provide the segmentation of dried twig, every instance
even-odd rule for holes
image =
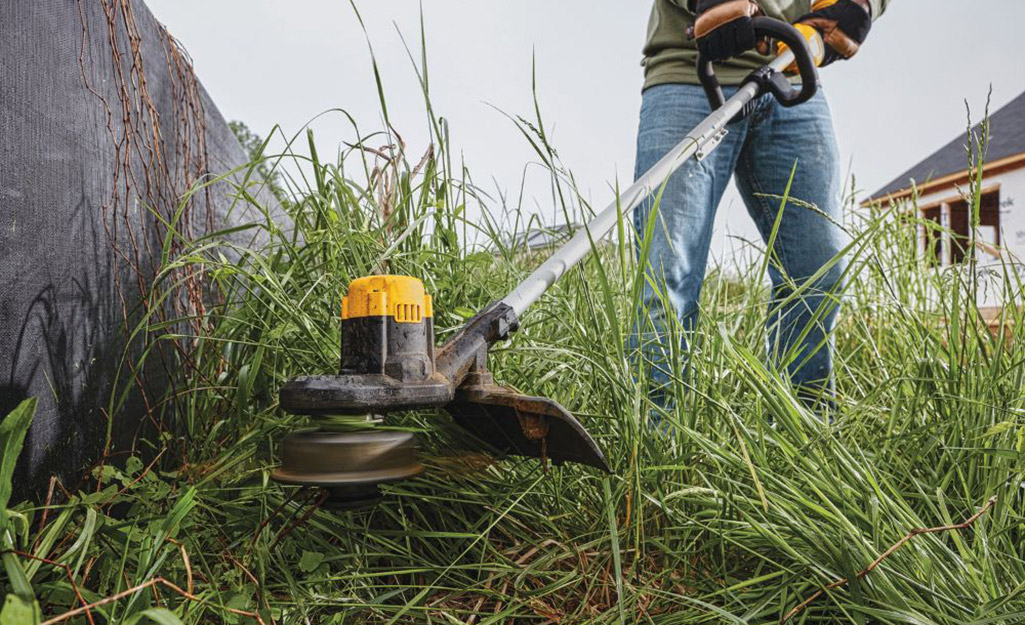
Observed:
[[[103,506],[107,506],[117,498],[132,488],[142,480],[153,468],[167,450],[166,446],[159,452],[137,477],[132,480],[129,484],[122,487],[114,494],[105,499],[100,505]]]
[[[43,622],[39,625],[53,625],[67,620],[82,613],[88,613],[91,609],[114,602],[132,595],[142,590],[149,589],[154,589],[158,586],[163,586],[173,591],[188,600],[209,605],[214,605],[230,613],[251,618],[261,625],[267,625],[258,612],[241,610],[219,605],[201,598],[160,577],[157,577],[95,602],[66,612]]]
[[[63,569],[78,600],[84,606],[78,609],[85,612],[87,620],[92,625],[96,625],[92,614],[90,608],[80,591],[79,587],[76,583],[68,565],[28,553],[16,550],[9,551],[18,556],[37,561]],[[51,480],[51,493],[52,491],[53,480]]]
[[[54,489],[57,482],[57,476],[51,476],[49,483],[48,491],[44,505],[39,527],[37,533],[37,537],[33,544],[33,551],[37,548],[40,541],[43,535],[43,531],[46,527],[48,515],[50,510],[54,493]]]
[[[255,546],[257,540],[263,531],[270,523],[270,522],[280,514],[282,510],[292,502],[298,493],[306,491],[304,487],[300,489],[291,491],[285,499],[274,510],[271,514],[262,520],[255,531],[252,539],[247,549],[247,553],[251,552]]]
[[[194,593],[194,581],[190,558],[189,557],[184,543],[167,536],[166,540],[179,548],[182,559],[186,572],[186,577],[187,581],[186,588],[189,593]]]
[[[986,504],[973,515],[961,523],[930,528],[917,528],[912,530],[884,552],[866,568],[855,575],[856,579],[861,579],[872,571],[897,550],[917,535],[967,529],[971,526],[984,514],[996,504],[998,498],[994,496],[988,500]],[[789,611],[779,622],[782,625],[798,614],[827,591],[846,585],[851,581],[848,577],[833,582],[816,592]]]
[[[330,495],[330,491],[324,490],[318,496],[314,494],[317,498],[313,505],[304,512],[302,516],[286,527],[277,534],[270,546],[270,550],[273,551],[279,542],[292,531],[306,522],[314,512],[320,508]]]

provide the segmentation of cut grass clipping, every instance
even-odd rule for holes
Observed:
[[[165,431],[150,444],[95,469],[80,490],[56,482],[47,505],[16,504],[0,518],[6,599],[0,623],[438,623],[767,623],[1004,624],[1025,623],[1025,524],[1022,513],[1025,460],[1025,348],[1010,334],[988,332],[974,303],[982,269],[974,263],[937,271],[920,263],[912,208],[851,211],[848,289],[836,337],[840,410],[831,424],[808,411],[765,360],[765,268],[774,260],[754,248],[739,275],[714,271],[707,283],[686,377],[678,350],[670,349],[676,404],[653,427],[646,379],[635,382],[635,360],[624,345],[638,314],[637,297],[644,273],[622,228],[528,312],[515,339],[493,350],[495,375],[505,383],[563,402],[594,433],[615,471],[610,477],[578,466],[543,468],[538,461],[466,452],[473,444],[440,412],[390,415],[384,425],[418,432],[428,471],[419,479],[388,486],[381,506],[362,513],[321,511],[317,492],[277,486],[268,477],[281,436],[305,422],[276,408],[276,390],[292,375],[331,372],[338,366],[338,299],[352,278],[383,271],[422,277],[435,301],[442,340],[481,307],[501,296],[547,253],[526,251],[524,233],[538,224],[515,203],[487,197],[452,157],[446,123],[428,113],[432,145],[410,158],[392,129],[367,135],[353,124],[351,146],[329,163],[320,157],[311,134],[273,158],[258,156],[237,188],[237,208],[258,216],[244,226],[187,243],[187,252],[170,259],[153,294],[153,309],[184,269],[203,272],[212,301],[191,335],[143,325],[138,332],[186,347],[173,390],[159,415]],[[561,222],[580,222],[590,213],[545,137],[541,118],[519,124],[547,170]],[[4,420],[0,511],[7,505],[11,470],[33,408],[27,404]],[[1012,302],[1022,287],[1009,267],[990,277]],[[1010,306],[1004,314],[1007,327],[1020,328],[1023,313]],[[257,168],[278,186],[272,195],[261,191]],[[783,210],[809,210],[795,202],[779,200]],[[978,209],[978,179],[969,191]],[[280,211],[260,199],[277,196]],[[108,408],[117,415],[120,389]]]

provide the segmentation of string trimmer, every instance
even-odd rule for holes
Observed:
[[[488,348],[514,333],[524,312],[562,276],[590,252],[594,242],[607,234],[690,158],[703,159],[726,136],[728,122],[747,113],[749,103],[764,94],[772,94],[783,106],[795,106],[810,99],[818,89],[817,56],[808,47],[821,52],[822,42],[811,28],[803,32],[788,24],[762,16],[753,20],[757,35],[781,41],[780,54],[769,64],[751,73],[731,98],[725,100],[711,62],[698,58],[699,75],[713,112],[671,151],[508,294],[476,315],[442,346],[435,348],[432,300],[419,279],[407,276],[369,276],[352,281],[341,305],[341,367],[338,374],[305,376],[288,381],[280,391],[280,406],[290,413],[316,416],[378,415],[414,409],[443,408],[461,426],[492,448],[508,454],[541,458],[555,463],[576,462],[609,472],[608,463],[592,437],[575,417],[553,399],[525,395],[495,383],[488,369]],[[342,507],[363,505],[379,497],[378,484],[409,478],[423,471],[414,454],[415,442],[411,433],[382,429],[324,427],[288,434],[282,446],[282,465],[272,475],[277,482],[324,487],[330,491],[330,503]],[[784,72],[796,62],[801,88],[793,87]]]

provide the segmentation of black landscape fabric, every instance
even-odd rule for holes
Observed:
[[[129,444],[163,415],[153,401],[166,379],[158,360],[137,371],[121,358],[127,332],[145,309],[143,302],[159,262],[165,228],[153,214],[171,219],[187,189],[205,176],[224,172],[247,161],[246,155],[192,71],[191,60],[139,0],[52,0],[41,2],[0,2],[0,201],[0,415],[5,415],[25,397],[38,396],[39,408],[19,464],[13,499],[43,497],[52,472],[73,486],[83,469],[103,455]],[[183,232],[194,235],[225,224],[231,193],[224,181],[189,200],[179,222]],[[165,313],[194,313],[202,303],[201,289],[186,275],[181,295]],[[114,385],[135,388],[109,425],[108,410]]]

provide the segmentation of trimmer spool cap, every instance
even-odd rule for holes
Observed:
[[[380,496],[378,485],[407,479],[423,473],[423,466],[417,461],[415,437],[410,432],[377,429],[359,431],[339,432],[321,430],[303,430],[291,433],[285,438],[281,448],[282,465],[272,473],[272,479],[287,484],[325,487],[331,493],[327,503],[329,507],[351,507],[375,502]]]

